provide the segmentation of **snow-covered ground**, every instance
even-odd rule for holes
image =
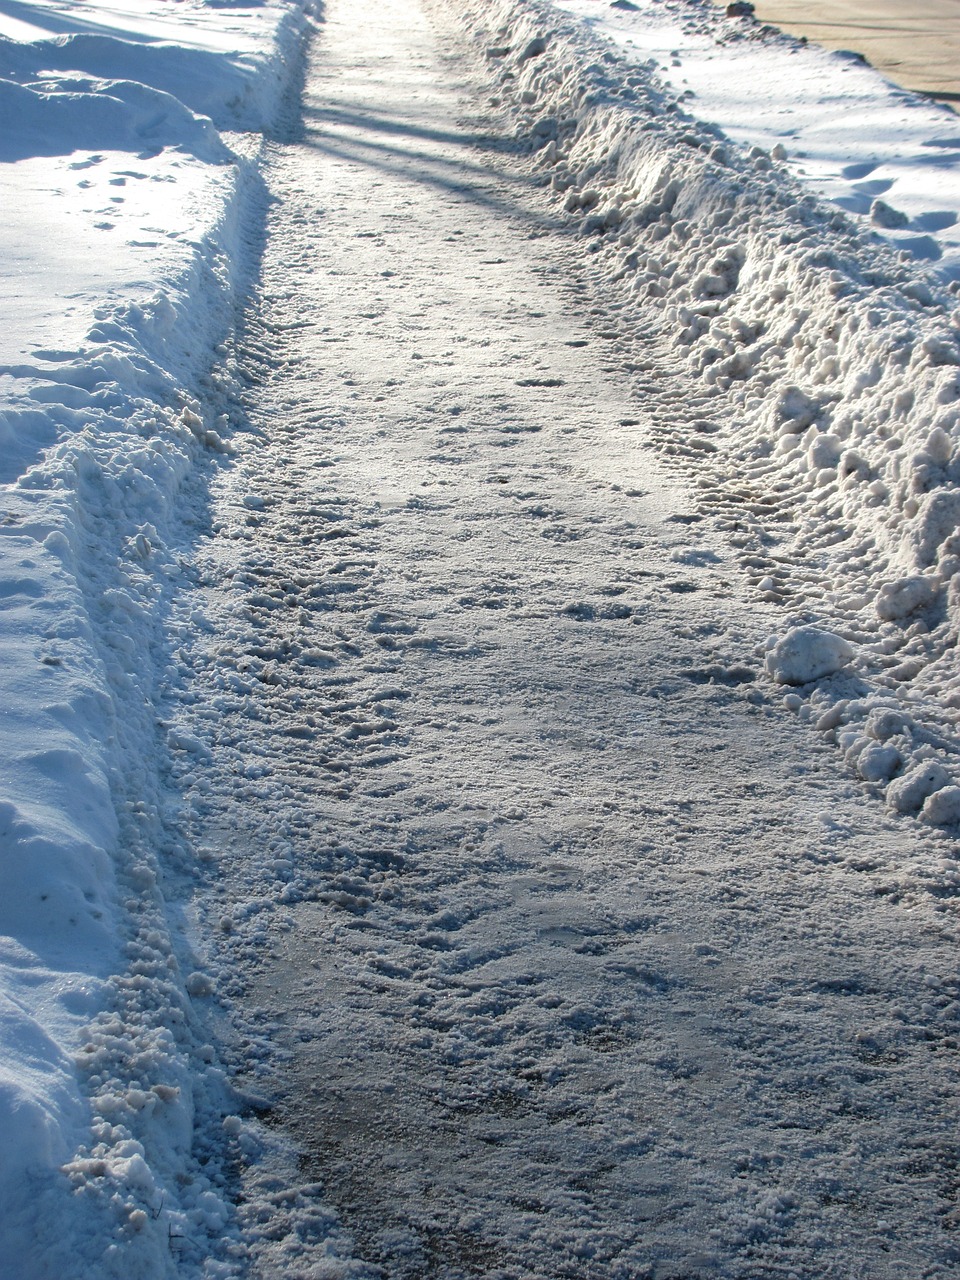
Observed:
[[[557,8],[582,20],[627,57],[650,68],[672,88],[689,114],[719,126],[727,136],[747,149],[756,146],[777,159],[810,190],[853,215],[866,230],[874,230],[894,247],[932,264],[946,281],[960,276],[960,192],[956,175],[960,152],[960,125],[954,111],[886,83],[854,53],[830,53],[755,22],[727,21],[714,6],[704,6],[699,14],[687,4],[642,0],[625,7],[589,0],[559,0]]]
[[[180,1176],[197,1161],[190,1134],[205,1086],[194,1053],[158,883],[157,734],[149,653],[164,623],[158,602],[179,573],[182,550],[164,541],[179,487],[207,451],[227,448],[198,403],[252,266],[246,226],[258,220],[260,134],[274,125],[298,67],[306,13],[299,2],[249,6],[47,3],[3,5],[0,21],[2,268],[0,275],[0,432],[4,497],[0,546],[3,890],[0,894],[0,1269],[3,1275],[154,1274],[156,1245],[135,1268],[110,1254],[144,1229],[140,1214],[113,1215],[108,1200],[154,1186],[172,1216],[155,1229],[175,1233],[181,1212],[201,1230],[219,1231],[223,1212],[201,1178],[188,1186]],[[135,1111],[157,1134],[149,1165],[122,1122]],[[94,1205],[82,1186],[94,1167],[108,1170],[115,1189]],[[158,958],[136,960],[149,937],[164,949]]]
[[[708,508],[728,524],[761,598],[784,604],[782,628],[825,622],[854,647],[847,707],[828,710],[850,763],[877,784],[943,750],[950,765],[960,688],[954,662],[956,573],[958,375],[955,284],[856,220],[819,203],[790,169],[779,148],[733,149],[716,124],[691,114],[697,101],[668,90],[628,45],[593,39],[582,18],[565,18],[557,7],[507,6],[492,19],[484,8],[476,36],[499,73],[499,88],[539,143],[543,176],[562,197],[601,273],[632,302],[646,348],[654,337],[687,386],[676,422],[662,424],[664,451],[683,456]],[[681,30],[700,52],[691,62],[715,68],[724,44],[755,68],[751,77],[762,84],[766,58],[800,67],[810,58],[815,78],[832,60],[834,111],[848,71],[843,59],[818,53],[743,19],[726,19],[711,5],[668,3],[682,72]],[[942,167],[948,149],[921,147],[944,138],[954,115],[925,103],[905,109],[927,115],[913,163],[921,170],[932,154]],[[874,98],[888,106],[904,96],[865,68],[856,68],[854,102],[871,76]],[[733,111],[730,90],[708,93],[708,114],[729,120]],[[796,107],[801,137],[816,128],[810,107],[784,92],[776,99]],[[841,136],[834,171],[849,166],[855,130]],[[860,137],[865,169],[886,143],[866,133]],[[888,798],[895,807],[914,809],[915,792],[904,795],[898,778]],[[928,811],[943,818],[960,793],[951,787]],[[879,741],[888,744],[878,757],[875,719],[890,712]],[[540,40],[545,50],[523,57],[529,42]],[[821,713],[816,692],[802,714]],[[690,422],[700,422],[700,440],[691,440]]]
[[[0,1272],[5,1280],[50,1276],[409,1276],[660,1275],[949,1275],[956,1180],[943,1101],[952,1091],[960,751],[960,347],[955,306],[960,267],[960,134],[954,114],[895,90],[873,72],[692,0],[474,0],[330,5],[298,151],[286,101],[297,85],[312,5],[37,3],[0,4],[2,245],[0,611],[0,824]],[[305,1156],[249,1115],[272,1100]],[[265,254],[251,317],[238,319]]]

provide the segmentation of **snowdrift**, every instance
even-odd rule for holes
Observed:
[[[192,1006],[206,989],[191,972],[190,943],[171,930],[169,880],[185,860],[163,784],[167,729],[156,721],[157,671],[169,658],[164,606],[184,570],[170,538],[176,495],[210,458],[230,450],[210,409],[216,399],[213,365],[223,368],[252,254],[246,244],[263,201],[256,160],[261,138],[221,130],[271,130],[299,66],[309,6],[278,0],[249,10],[196,6],[180,11],[114,7],[110,20],[127,22],[123,37],[77,34],[31,42],[0,40],[0,178],[5,208],[0,355],[0,654],[0,738],[5,766],[0,805],[0,1269],[4,1278],[190,1275],[226,1248],[225,1174],[209,1144],[231,1099]],[[141,29],[153,20],[184,42],[158,42]]]
[[[958,741],[960,674],[955,655],[960,619],[960,324],[956,288],[810,195],[782,166],[782,152],[738,148],[660,81],[649,65],[636,63],[549,4],[533,0],[477,0],[458,11],[487,67],[498,100],[515,117],[572,228],[580,234],[602,280],[629,309],[641,364],[646,343],[696,392],[679,409],[641,374],[634,379],[639,400],[649,406],[649,438],[694,478],[702,506],[725,529],[762,601],[780,606],[782,621],[770,640],[769,677],[798,689],[787,702],[836,737],[853,769],[885,792],[892,807],[940,823],[960,820]],[[692,1],[671,6],[677,19],[735,29],[738,38],[759,38],[751,17],[727,19],[714,7]],[[812,655],[800,662],[779,662],[786,638],[795,652],[810,625],[843,658],[822,671]],[[900,785],[917,768],[927,780],[918,788]]]
[[[286,81],[276,55],[287,39],[285,27],[295,22],[295,9],[291,6],[273,14],[280,27],[275,45],[232,52],[227,55],[214,49],[189,47],[181,43],[77,32],[46,40],[23,42],[0,38],[0,77],[39,100],[53,92],[70,92],[71,87],[119,80],[165,96],[158,102],[158,115],[168,111],[174,118],[190,114],[208,117],[219,130],[269,130],[276,118]],[[4,133],[8,144],[21,130],[15,125]],[[55,133],[46,139],[53,146],[64,139]],[[82,120],[87,113],[81,108],[77,114]]]
[[[7,125],[0,147],[0,162],[11,162],[31,156],[68,154],[82,149],[124,151],[143,156],[154,154],[167,145],[175,145],[209,162],[227,161],[228,155],[210,121],[195,116],[174,97],[136,82],[111,80],[90,87],[88,91],[40,91],[8,81],[0,81],[0,110]]]

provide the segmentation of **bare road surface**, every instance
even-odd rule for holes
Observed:
[[[960,0],[757,0],[756,18],[834,49],[849,49],[863,54],[873,66],[904,87],[950,102],[960,101]]]

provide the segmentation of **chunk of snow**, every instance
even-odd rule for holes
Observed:
[[[215,982],[210,976],[199,971],[194,971],[188,975],[185,984],[188,994],[193,997],[200,998],[212,995],[215,990]]]
[[[871,221],[876,225],[884,229],[898,229],[907,226],[909,219],[906,214],[878,198],[873,201],[870,210]]]
[[[932,566],[936,561],[941,544],[952,534],[960,529],[960,489],[939,489],[927,495],[918,510],[915,522],[908,535],[916,566],[921,569]]]
[[[922,608],[929,607],[938,596],[940,588],[938,581],[925,576],[915,575],[898,581],[884,583],[881,587],[875,606],[878,617],[886,621],[901,619]]]
[[[933,825],[944,826],[960,823],[960,785],[945,785],[928,796],[923,805],[920,815],[921,820]]]
[[[802,626],[788,631],[767,653],[765,663],[768,674],[780,684],[803,685],[840,671],[853,657],[854,651],[849,643],[841,637],[813,626]]]
[[[855,767],[860,777],[869,782],[885,782],[892,778],[902,764],[901,754],[895,746],[873,743],[863,748],[858,754]]]
[[[906,731],[907,723],[905,715],[897,709],[888,707],[874,707],[868,714],[864,729],[866,734],[880,742],[885,742],[892,737],[902,734]]]
[[[901,813],[916,813],[930,795],[951,783],[951,778],[944,768],[936,761],[924,761],[919,764],[891,783],[886,792],[887,803],[894,810]]]

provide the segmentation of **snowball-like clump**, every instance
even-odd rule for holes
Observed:
[[[876,612],[881,620],[892,621],[905,617],[919,609],[926,608],[934,602],[938,593],[939,585],[937,581],[925,576],[915,575],[898,581],[885,583],[881,586],[876,602]]]
[[[871,220],[875,225],[884,229],[899,229],[908,225],[909,219],[907,215],[900,210],[896,209],[880,199],[874,199],[870,211]]]
[[[895,708],[884,706],[875,707],[869,712],[864,727],[865,734],[879,742],[885,742],[891,738],[905,733],[908,729],[908,724],[904,713]]]
[[[935,761],[926,761],[916,766],[894,782],[888,787],[886,795],[888,804],[891,808],[901,813],[916,813],[928,798],[952,781],[944,768]]]
[[[212,995],[216,989],[214,981],[210,976],[199,971],[194,971],[186,979],[185,986],[189,995],[193,997],[204,997]]]
[[[849,643],[835,634],[810,626],[791,629],[766,654],[766,670],[773,679],[781,684],[802,685],[837,672],[853,658],[854,652]]]
[[[937,826],[952,825],[960,822],[960,786],[948,785],[939,789],[929,796],[924,803],[920,816],[922,820]]]
[[[866,747],[859,754],[856,761],[856,769],[862,779],[869,782],[887,782],[902,764],[901,754],[895,746],[875,744]]]

